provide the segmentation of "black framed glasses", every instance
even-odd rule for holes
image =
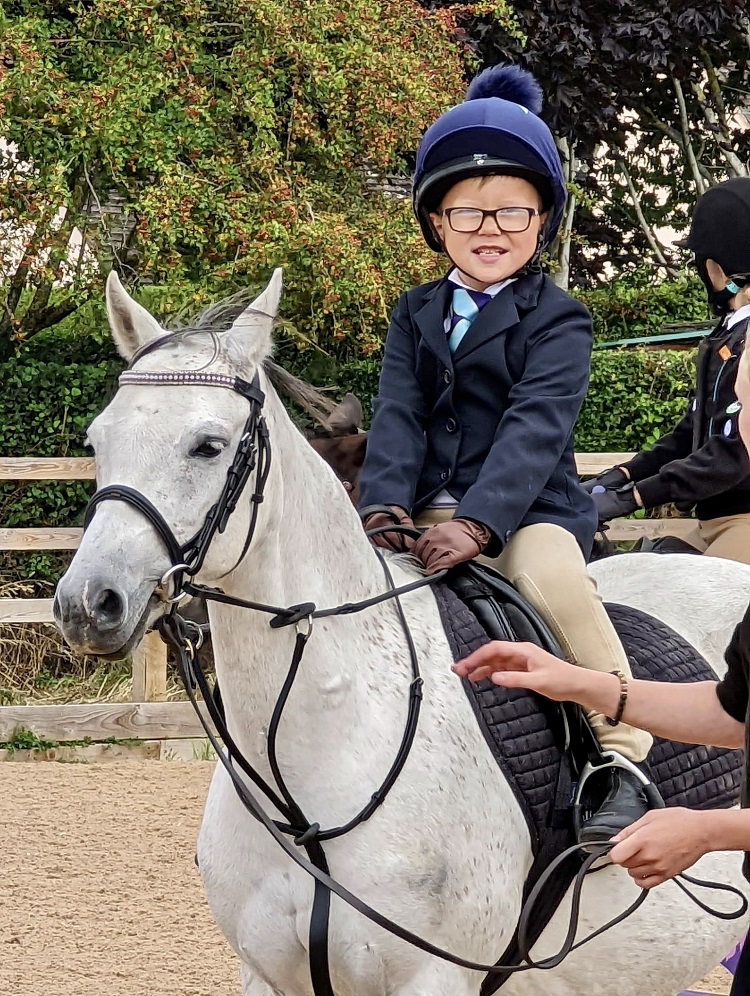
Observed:
[[[500,231],[511,234],[526,232],[530,226],[532,218],[541,214],[538,209],[523,207],[507,207],[491,210],[466,207],[453,207],[443,209],[442,213],[446,218],[451,229],[456,232],[465,234],[477,232],[481,229],[486,217],[492,217]]]

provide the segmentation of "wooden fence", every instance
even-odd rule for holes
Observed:
[[[20,726],[50,741],[126,739],[154,740],[183,739],[203,736],[203,729],[188,702],[166,702],[167,659],[166,648],[157,633],[148,634],[133,654],[132,694],[130,703],[97,703],[78,705],[32,706],[0,706],[0,742],[10,740]],[[0,481],[64,480],[93,480],[95,476],[94,460],[86,458],[0,458]],[[82,529],[40,527],[16,529],[0,528],[0,551],[56,551],[75,550],[80,540]],[[0,623],[53,623],[52,599],[0,598]]]
[[[204,731],[188,702],[166,702],[166,649],[157,634],[148,634],[133,656],[133,689],[131,703],[103,703],[51,706],[0,706],[0,742],[10,740],[17,729],[22,727],[45,739],[54,741],[123,739],[160,740],[200,737]],[[94,460],[87,458],[0,458],[0,481],[63,480],[93,480],[95,476]],[[81,537],[81,529],[39,527],[18,529],[0,528],[0,551],[63,551],[76,549]],[[683,535],[692,527],[689,519],[620,519],[611,524],[607,537],[615,541],[635,540],[642,536]],[[0,598],[0,623],[53,623],[52,599]],[[578,472],[585,477],[592,476],[633,456],[625,453],[577,454]]]

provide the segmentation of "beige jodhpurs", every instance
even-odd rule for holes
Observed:
[[[728,559],[750,565],[750,512],[705,520],[698,520],[696,528],[684,537],[685,541],[696,547],[705,555]]]
[[[584,557],[574,536],[560,526],[543,523],[530,525],[517,530],[498,558],[476,558],[497,570],[512,583],[548,624],[556,637],[567,660],[579,666],[606,672],[618,670],[630,678],[631,672],[625,651],[605,610],[594,581],[588,574]],[[612,727],[600,713],[590,713],[588,718],[603,748],[617,750],[632,761],[643,761],[652,745],[652,735],[622,723]],[[416,514],[415,524],[424,528],[453,518],[453,509],[428,509]]]

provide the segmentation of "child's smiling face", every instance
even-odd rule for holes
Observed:
[[[546,217],[541,211],[541,198],[535,187],[525,179],[512,176],[495,175],[465,179],[455,184],[444,197],[439,210],[429,215],[444,246],[446,254],[458,269],[464,282],[474,290],[482,290],[513,275],[531,260],[537,249],[539,233]],[[455,209],[476,209],[487,211],[509,208],[530,209],[534,214],[524,211],[508,214],[508,226],[515,228],[529,221],[526,231],[508,232],[500,229],[493,217],[485,216],[477,232],[456,232],[450,222],[457,227],[471,227],[471,215]]]

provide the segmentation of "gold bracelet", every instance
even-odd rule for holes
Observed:
[[[618,677],[620,684],[620,694],[617,709],[614,718],[606,717],[606,722],[611,726],[617,726],[621,721],[628,696],[628,680],[624,674],[619,670],[615,670],[610,673]]]

